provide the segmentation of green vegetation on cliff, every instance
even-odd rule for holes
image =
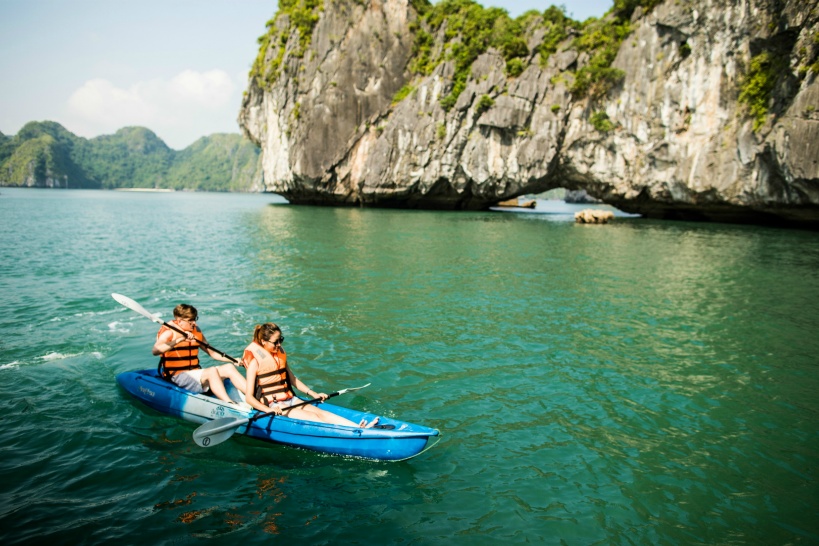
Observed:
[[[638,8],[649,11],[659,4],[661,0],[615,0],[614,5],[603,19],[590,18],[581,25],[581,33],[572,41],[572,47],[589,55],[589,61],[576,72],[571,91],[575,98],[588,97],[593,100],[601,99],[614,87],[622,81],[625,76],[624,71],[611,67],[622,43],[632,31],[630,21],[633,14]]]
[[[323,0],[278,0],[279,8],[275,16],[266,23],[267,32],[256,40],[260,45],[259,51],[250,72],[250,76],[254,78],[259,86],[271,85],[279,76],[282,63],[291,34],[295,30],[298,36],[298,49],[291,51],[291,55],[301,58],[311,43],[313,30],[319,19],[320,12],[323,8]]]
[[[615,0],[612,8],[604,18],[579,23],[566,16],[564,7],[551,6],[541,13],[532,10],[513,20],[505,9],[494,7],[486,8],[474,0],[441,0],[434,4],[426,0],[409,0],[419,17],[410,27],[413,37],[413,51],[408,67],[411,73],[428,77],[441,62],[453,62],[454,72],[448,93],[440,99],[442,107],[448,111],[454,106],[470,79],[472,63],[491,48],[500,53],[506,61],[506,75],[512,78],[519,76],[531,63],[534,52],[542,65],[561,48],[571,48],[586,54],[588,59],[573,75],[571,90],[575,98],[600,99],[624,78],[623,72],[611,67],[620,45],[631,31],[630,18],[638,8],[649,12],[661,0]],[[286,54],[295,58],[303,57],[312,40],[312,34],[324,8],[325,0],[279,0],[277,13],[267,23],[267,32],[257,40],[260,46],[250,74],[260,88],[270,87],[279,77]],[[541,34],[540,42],[531,49],[526,37]],[[361,0],[347,1],[362,6]],[[398,103],[406,94],[393,100]],[[345,0],[328,0],[337,3]]]
[[[754,121],[753,130],[758,131],[766,122],[768,115],[768,111],[775,85],[780,78],[781,73],[787,69],[787,60],[777,57],[773,52],[765,51],[751,58],[750,67],[740,88],[739,102],[746,104]]]
[[[542,26],[545,32],[541,44],[537,47],[540,57],[540,64],[545,65],[550,55],[557,52],[558,46],[568,38],[571,33],[576,33],[582,28],[581,24],[566,16],[563,9],[552,6],[543,12],[542,19]]]
[[[415,37],[411,70],[419,75],[429,75],[437,65],[444,61],[454,61],[455,71],[451,92],[441,99],[441,104],[446,111],[454,105],[469,79],[472,63],[491,47],[500,52],[506,61],[507,75],[516,76],[523,72],[524,60],[530,53],[527,45],[523,38],[524,34],[520,21],[511,19],[505,9],[497,8],[485,8],[472,0],[444,0],[424,11],[423,19],[429,32],[420,26],[414,27]],[[435,48],[434,35],[443,30],[444,43],[442,48]],[[436,49],[441,49],[437,55],[433,53]]]
[[[561,47],[574,49],[587,54],[588,60],[574,75],[571,91],[576,98],[588,97],[594,100],[601,98],[624,77],[623,72],[611,67],[621,43],[631,33],[630,18],[637,8],[651,10],[660,0],[616,0],[608,15],[602,19],[591,18],[582,24],[565,15],[565,8],[552,6],[541,14],[532,10],[513,20],[502,8],[485,8],[472,0],[443,0],[434,5],[418,0],[413,3],[421,17],[420,24],[413,25],[414,40],[410,72],[427,77],[441,62],[452,61],[455,67],[451,91],[440,100],[444,109],[449,110],[455,103],[469,80],[472,63],[483,53],[492,48],[501,53],[506,61],[507,77],[518,77],[530,63],[530,50],[525,37],[540,32],[542,36],[539,44],[533,48],[542,66]]]
[[[0,185],[72,188],[162,188],[217,191],[250,191],[256,173],[259,151],[253,144],[238,134],[223,134],[204,137],[180,152],[171,149],[150,130],[139,127],[124,128],[114,134],[88,139],[78,137],[55,122],[30,122],[13,137],[0,138]]]

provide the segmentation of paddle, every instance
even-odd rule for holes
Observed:
[[[142,315],[154,322],[165,326],[187,337],[187,333],[174,325],[163,321],[161,319],[150,313],[139,304],[132,299],[120,294],[112,293],[112,297],[120,304]],[[231,356],[213,347],[206,342],[197,340],[198,345],[213,351],[239,365],[239,361]]]
[[[240,418],[226,417],[213,420],[200,426],[194,431],[193,436],[194,441],[201,447],[210,447],[223,442],[230,438],[236,431],[240,427],[251,422],[264,417],[276,415],[274,411],[266,413],[258,413],[254,416],[250,418]],[[329,398],[368,387],[370,383],[363,386],[344,389],[328,395]],[[284,409],[286,410],[314,403],[320,403],[324,400],[320,398],[316,398],[311,400],[305,401]]]

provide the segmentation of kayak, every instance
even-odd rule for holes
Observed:
[[[423,452],[430,437],[439,435],[439,430],[378,415],[378,427],[366,429],[300,420],[281,416],[266,416],[249,422],[237,428],[236,432],[259,440],[331,454],[389,461],[403,460]],[[242,394],[227,379],[226,388],[229,395],[237,404],[226,403],[209,394],[195,394],[161,378],[155,369],[120,373],[116,377],[117,382],[125,391],[154,410],[197,423],[204,423],[217,419],[228,418],[249,419],[258,413],[243,401]],[[320,407],[357,423],[362,419],[370,421],[377,415],[330,404],[325,402]]]

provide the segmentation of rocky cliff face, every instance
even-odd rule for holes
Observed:
[[[409,0],[325,1],[305,46],[286,13],[276,17],[275,27],[284,37],[260,51],[265,64],[281,60],[281,70],[271,78],[252,78],[240,114],[240,124],[249,138],[261,146],[265,187],[296,203],[455,209],[480,209],[505,199],[558,187],[580,190],[624,210],[655,217],[819,226],[819,1],[733,0],[667,1],[645,11],[637,7],[611,67],[620,76],[603,94],[578,94],[572,83],[593,59],[569,36],[543,64],[537,51],[545,31],[538,18],[528,18],[524,32],[530,51],[521,74],[510,78],[502,52],[489,48],[472,63],[469,78],[454,104],[446,110],[439,100],[453,89],[456,67],[453,60],[442,61],[428,75],[414,75],[409,69],[416,32],[426,24]],[[433,50],[445,47],[445,24],[435,30]]]

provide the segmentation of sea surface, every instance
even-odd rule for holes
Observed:
[[[293,206],[271,194],[158,193],[0,188],[0,544],[203,544],[357,544],[400,545],[591,544],[818,544],[819,533],[819,233],[747,226],[655,221],[620,215],[609,225],[575,225],[569,204],[532,213],[403,211]],[[313,389],[329,392],[370,382],[369,388],[334,399],[336,403],[438,428],[440,443],[411,460],[389,463],[319,454],[235,437],[213,448],[199,448],[190,437],[196,425],[149,410],[120,390],[114,378],[121,372],[156,367],[151,351],[158,325],[113,301],[111,292],[125,294],[168,321],[177,302],[194,304],[211,345],[239,356],[257,323],[273,320],[283,328],[292,368]]]

